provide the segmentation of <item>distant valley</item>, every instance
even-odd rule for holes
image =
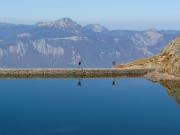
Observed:
[[[154,55],[159,53],[162,48],[170,41],[175,37],[180,35],[180,31],[169,30],[159,31],[155,29],[151,29],[144,31],[118,30],[110,30],[98,24],[91,24],[84,26],[81,25],[69,18],[64,18],[55,21],[45,22],[40,22],[34,25],[18,25],[12,24],[0,23],[0,67],[3,68],[69,68],[78,67],[77,62],[82,61],[82,67],[112,67],[112,61],[116,61],[118,63],[122,63],[133,60],[138,58],[147,57]]]

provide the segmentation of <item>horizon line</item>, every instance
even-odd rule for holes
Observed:
[[[62,17],[58,19],[51,19],[53,20],[47,19],[40,19],[39,21],[28,23],[23,22],[23,21],[19,22],[7,21],[9,20],[5,21],[2,21],[0,18],[0,24],[4,24],[15,25],[37,25],[38,23],[45,22],[51,22],[60,20],[65,19],[70,19],[83,27],[87,26],[88,25],[94,24],[95,26],[95,24],[100,25],[106,28],[111,31],[115,30],[119,30],[132,31],[145,31],[149,30],[154,29],[158,31],[180,31],[180,28],[174,29],[176,28],[159,28],[155,27],[143,28],[128,28],[130,29],[124,28],[111,28],[113,27],[112,25],[110,29],[110,26],[103,25],[100,23],[92,23],[94,22],[90,23],[91,22],[87,23],[80,23],[74,19],[70,17]]]

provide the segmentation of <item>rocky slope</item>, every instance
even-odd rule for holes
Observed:
[[[167,73],[173,75],[177,77],[180,77],[180,37],[177,37],[169,43],[168,44],[161,52],[160,54],[154,56],[149,58],[139,59],[135,61],[125,64],[115,66],[118,68],[125,69],[147,69],[151,68],[156,70],[157,72],[162,73]]]

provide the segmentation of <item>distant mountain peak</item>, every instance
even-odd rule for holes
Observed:
[[[70,18],[65,17],[57,20],[58,21],[71,22],[76,22],[74,21]]]
[[[87,30],[88,30],[95,32],[99,32],[97,33],[108,31],[108,29],[103,26],[99,24],[88,24],[90,25],[86,25],[84,28]]]
[[[69,18],[61,18],[63,19],[55,20],[56,21],[42,22],[38,23],[37,25],[41,27],[48,27],[63,28],[70,28],[74,27],[72,28],[77,27],[81,27],[81,26],[71,19]]]
[[[134,43],[139,45],[146,46],[152,46],[156,45],[162,40],[163,36],[163,34],[156,29],[154,28],[147,30],[136,34],[131,37],[133,38],[131,38]]]
[[[145,35],[150,35],[148,36],[157,35],[161,35],[161,34],[157,29],[153,28],[149,29],[145,31],[144,32]]]
[[[157,32],[160,32],[155,28],[151,28],[149,29],[145,31]]]

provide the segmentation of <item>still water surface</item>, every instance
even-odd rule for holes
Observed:
[[[132,79],[124,79],[121,78],[117,79],[85,79],[81,80],[77,79],[20,79],[0,80],[0,135],[121,135],[130,135],[134,134],[141,135],[153,135],[157,134],[168,135],[180,135],[180,106],[178,103],[178,98],[177,91],[179,88],[175,87],[175,95],[172,87],[172,91],[168,92],[164,86],[160,84],[151,82],[147,80],[134,78]]]

